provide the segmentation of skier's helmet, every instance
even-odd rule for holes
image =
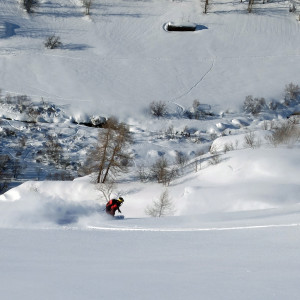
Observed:
[[[121,197],[119,197],[118,201],[122,203],[124,202],[124,199]]]

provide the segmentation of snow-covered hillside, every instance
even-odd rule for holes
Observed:
[[[300,27],[296,14],[289,13],[289,1],[268,1],[254,4],[253,14],[247,12],[248,2],[234,1],[212,2],[209,13],[204,15],[200,0],[117,0],[93,1],[90,16],[85,16],[81,0],[41,0],[34,13],[28,14],[22,9],[18,0],[0,0],[0,138],[1,153],[23,164],[22,174],[15,182],[25,182],[0,196],[0,299],[210,299],[290,299],[299,299],[300,260],[299,256],[300,200],[299,118],[291,115],[300,111],[300,92],[291,100],[284,89],[288,83],[300,84]],[[121,195],[126,199],[121,209],[126,219],[120,220],[109,219],[104,212],[105,199],[88,176],[70,181],[42,181],[58,169],[76,177],[78,168],[84,163],[86,153],[96,140],[98,130],[79,123],[96,122],[112,115],[129,124],[134,140],[130,150],[135,160],[128,172],[119,177],[113,196]],[[178,175],[167,187],[150,180],[139,182],[138,170],[141,166],[148,168],[161,156],[176,167]],[[145,211],[167,188],[175,213],[165,218],[150,218]],[[46,152],[50,139],[54,139],[63,150],[58,167]],[[169,21],[178,24],[197,24],[195,32],[166,32],[165,26]],[[148,112],[151,101],[166,103],[167,115],[157,119]],[[63,44],[60,49],[46,50],[43,43],[52,33],[60,37]],[[248,94],[256,98],[261,110],[253,115],[243,103]],[[177,153],[183,154],[187,161],[181,166],[175,165]],[[275,135],[283,125],[290,126],[282,138]],[[195,117],[195,102],[200,115]]]
[[[97,1],[92,5],[90,17],[83,17],[84,10],[79,0],[43,1],[35,13],[29,16],[22,10],[16,0],[0,0],[1,40],[0,60],[1,68],[1,88],[6,92],[23,94],[61,104],[70,104],[73,111],[77,111],[107,115],[144,116],[144,112],[150,101],[167,101],[171,107],[178,105],[188,108],[194,99],[199,99],[201,103],[208,103],[218,110],[239,108],[246,95],[264,97],[268,100],[281,98],[285,84],[299,80],[298,72],[300,64],[299,42],[300,43],[299,25],[295,15],[289,13],[289,3],[284,1],[273,1],[263,4],[256,4],[252,15],[247,12],[247,3],[236,1],[226,1],[213,3],[210,14],[204,15],[200,0],[186,1],[155,0],[149,1],[125,1],[119,0]],[[199,30],[192,32],[165,32],[162,26],[169,21],[178,22],[193,22],[199,25]],[[44,48],[45,39],[52,34],[60,35],[63,45],[63,49],[49,50]]]

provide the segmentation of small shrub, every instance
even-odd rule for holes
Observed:
[[[233,151],[234,149],[233,143],[227,143],[224,145],[224,149],[223,150],[225,154],[230,151]]]
[[[167,215],[173,215],[175,210],[174,211],[174,206],[168,194],[168,192],[166,189],[161,195],[158,201],[153,201],[153,205],[152,206],[148,206],[145,211],[146,214],[153,217],[163,217]]]
[[[28,13],[32,13],[34,8],[38,6],[39,2],[38,0],[22,0],[22,2],[21,2],[24,8],[27,12]]]
[[[175,132],[174,127],[175,126],[171,125],[166,129],[165,134],[165,136],[169,139],[174,139],[175,137]]]
[[[155,116],[156,117],[163,117],[167,115],[167,108],[166,103],[161,101],[157,102],[154,101],[150,103],[150,110],[151,114]]]
[[[54,49],[58,48],[62,46],[62,41],[61,43],[60,38],[59,36],[51,35],[53,36],[49,36],[46,40],[44,44],[46,48],[50,49]]]
[[[210,153],[213,155],[210,157],[209,164],[212,165],[216,165],[220,163],[221,161],[221,156],[218,152],[215,146],[212,146],[210,149]]]
[[[261,141],[260,140],[256,138],[256,136],[254,132],[249,132],[249,133],[245,135],[244,140],[244,145],[245,147],[249,147],[253,149],[258,148],[260,147],[261,143]]]
[[[151,170],[151,178],[155,179],[158,183],[162,183],[164,185],[169,185],[172,180],[176,178],[177,174],[177,170],[174,168],[170,168],[168,161],[163,157],[161,157],[152,165]]]
[[[276,147],[277,145],[282,144],[292,144],[298,141],[299,141],[300,135],[300,130],[294,122],[287,121],[282,124],[276,128],[274,130],[271,136],[268,136],[267,139],[270,143]]]
[[[295,13],[297,9],[295,3],[291,3],[289,6],[289,12],[291,13]]]
[[[254,115],[258,114],[266,105],[266,102],[264,98],[252,98],[254,97],[250,95],[245,98],[245,100],[243,106],[245,112],[250,113]]]
[[[176,152],[175,161],[175,162],[178,166],[182,168],[186,165],[188,161],[188,157],[185,153],[181,152]]]
[[[137,171],[139,179],[142,182],[147,182],[150,178],[149,170],[143,165],[141,165],[137,167]]]
[[[292,83],[289,83],[285,88],[285,100],[297,100],[300,94],[300,88],[299,86]]]
[[[90,15],[90,8],[92,4],[92,0],[83,0],[83,5],[85,8],[85,13],[86,15]]]

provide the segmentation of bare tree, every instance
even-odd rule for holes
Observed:
[[[297,100],[300,94],[300,89],[299,85],[296,85],[292,83],[289,83],[285,88],[285,100]]]
[[[249,95],[245,98],[243,105],[244,110],[248,113],[250,113],[254,115],[256,115],[261,112],[264,107],[266,106],[266,102],[264,98],[253,98],[253,96]]]
[[[83,0],[83,5],[85,8],[85,14],[88,15],[90,14],[90,9],[92,2],[92,0]]]
[[[248,7],[247,9],[249,13],[251,13],[253,9],[254,1],[255,0],[249,0]]]
[[[178,151],[176,151],[175,161],[178,166],[182,168],[184,168],[186,165],[188,161],[188,157],[185,153]]]
[[[209,5],[210,6],[209,0],[203,0],[203,6],[204,4],[203,13],[206,14],[207,14],[209,9]]]
[[[104,198],[106,202],[110,200],[111,198],[111,196],[116,187],[116,185],[115,181],[111,180],[108,180],[104,183],[96,183],[95,188],[101,193]]]
[[[146,214],[153,217],[162,217],[168,215],[173,215],[175,210],[174,211],[174,206],[170,198],[167,190],[165,190],[157,201],[153,201],[153,202],[152,206],[148,206],[145,211]]]
[[[245,147],[249,147],[253,149],[260,147],[261,143],[261,141],[257,138],[256,137],[255,133],[251,131],[252,132],[247,133],[244,137],[244,145]]]
[[[45,136],[46,140],[45,147],[46,148],[45,153],[46,157],[52,162],[56,165],[59,165],[62,160],[63,149],[57,137],[53,135],[47,135]]]
[[[129,128],[126,124],[120,123],[114,118],[110,118],[107,122],[105,128],[99,131],[97,144],[91,149],[87,155],[87,158],[85,166],[85,173],[97,172],[96,183],[105,183],[109,176],[114,177],[118,175],[121,172],[127,171],[130,162],[132,158],[127,148],[133,141]]]
[[[166,103],[161,101],[157,102],[154,101],[150,103],[150,110],[151,114],[157,117],[162,117],[166,115],[167,113],[167,108]]]
[[[21,176],[22,171],[25,167],[25,165],[22,165],[19,160],[14,160],[16,161],[13,161],[11,166],[12,174],[14,179],[17,179],[20,174]]]
[[[168,161],[164,157],[160,157],[151,167],[151,172],[152,178],[156,179],[158,183],[161,183],[165,185],[169,185],[172,180],[177,176],[177,171],[175,168],[171,168],[169,165]]]
[[[137,171],[139,179],[142,182],[147,182],[150,178],[150,176],[148,168],[146,168],[144,164],[137,166]]]
[[[209,163],[211,165],[216,165],[220,163],[221,161],[221,154],[217,151],[217,147],[214,145],[212,145],[210,149],[210,153],[212,154],[210,158]]]
[[[200,151],[202,150],[198,151],[197,150],[195,157],[196,155],[196,158],[194,162],[195,168],[195,172],[198,172],[198,169],[202,170],[201,169],[201,156],[205,154],[204,151]],[[199,160],[198,158],[199,156]]]

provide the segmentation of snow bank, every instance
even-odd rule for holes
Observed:
[[[196,173],[192,172],[178,179],[168,188],[170,196],[175,206],[177,216],[200,214],[271,209],[299,204],[300,180],[299,171],[300,165],[298,148],[262,148],[260,149],[247,149],[229,152],[223,156],[220,163],[214,166],[207,165],[201,170]],[[29,226],[59,226],[63,225],[78,226],[88,226],[99,224],[103,221],[103,207],[104,201],[86,177],[72,182],[27,182],[22,185],[7,192],[0,197],[0,227]],[[127,182],[118,184],[118,192],[121,192],[125,199],[122,211],[127,218],[145,217],[145,208],[158,198],[165,188],[157,183],[149,183]]]

